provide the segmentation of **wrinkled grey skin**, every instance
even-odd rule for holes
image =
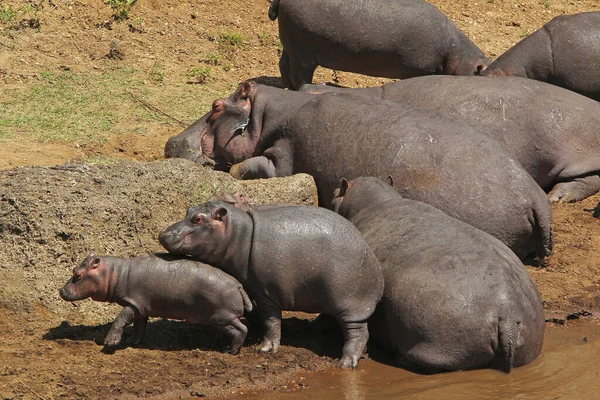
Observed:
[[[527,364],[538,357],[542,348],[545,327],[542,304],[537,288],[521,262],[503,243],[483,232],[451,217],[426,203],[401,198],[389,185],[375,178],[359,178],[349,183],[345,180],[333,201],[333,208],[357,227],[381,263],[385,282],[384,295],[369,323],[370,336],[387,349],[397,354],[398,364],[427,372],[437,372],[491,367],[510,372],[512,368]]]
[[[319,193],[319,204],[330,204],[333,191],[342,177],[352,179],[360,176],[371,175],[381,178],[392,175],[396,183],[396,189],[405,197],[426,202],[457,218],[491,234],[504,242],[521,258],[536,254],[541,257],[549,254],[552,246],[550,205],[546,195],[522,167],[503,150],[501,144],[464,123],[447,119],[435,112],[404,107],[384,100],[334,93],[315,95],[244,83],[239,90],[227,99],[215,100],[217,112],[210,113],[204,132],[206,157],[222,159],[219,164],[235,164],[228,170],[235,178],[248,179],[287,176],[297,173],[308,173],[314,177]],[[244,121],[249,121],[243,132],[234,132],[234,127]]]
[[[223,202],[210,201],[204,205],[190,208],[184,220],[170,226],[159,235],[160,243],[171,253],[188,255],[216,266],[239,280],[257,304],[257,310],[265,329],[265,336],[260,348],[262,352],[277,351],[280,343],[282,310],[322,313],[333,316],[343,329],[345,341],[339,366],[355,368],[368,339],[367,320],[374,311],[383,291],[383,280],[379,263],[355,227],[339,215],[323,208],[294,206],[270,206],[254,207],[247,212]]]
[[[274,0],[270,6],[269,15],[272,20],[278,18],[280,39],[283,46],[283,51],[279,65],[284,84],[289,88],[297,89],[305,83],[311,83],[316,66],[374,76],[402,79],[429,74],[476,75],[490,63],[481,50],[442,13],[434,6],[422,0],[380,0],[375,2],[352,0]]]
[[[579,201],[600,191],[600,103],[556,86],[532,80],[515,77],[490,78],[474,77],[428,76],[389,83],[381,87],[361,89],[340,88],[321,85],[304,85],[299,91],[314,93],[334,92],[376,97],[419,109],[436,110],[445,115],[463,121],[498,140],[548,194],[551,201]]]
[[[541,28],[525,38],[496,59],[482,74],[488,76],[518,76],[542,81],[566,88],[596,100],[600,100],[600,69],[597,64],[600,57],[600,12],[588,12],[579,14],[557,16]]]
[[[240,320],[245,311],[252,311],[252,304],[240,283],[220,270],[199,262],[185,259],[178,259],[168,255],[148,255],[128,259],[116,257],[101,257],[91,254],[81,264],[73,270],[73,275],[60,291],[61,298],[68,301],[82,300],[90,297],[96,301],[116,303],[124,307],[113,323],[103,343],[108,347],[116,347],[122,342],[123,330],[129,324],[134,323],[135,336],[133,342],[138,345],[142,341],[145,333],[148,317],[162,317],[186,321],[193,324],[204,324],[214,327],[231,339],[230,345],[226,351],[231,354],[238,354],[247,334],[247,328]]]

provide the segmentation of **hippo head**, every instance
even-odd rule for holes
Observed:
[[[190,207],[187,212],[186,217],[181,221],[170,226],[160,233],[159,240],[162,246],[171,253],[191,256],[207,263],[217,263],[221,261],[228,243],[227,237],[229,233],[226,228],[230,206],[225,203],[214,201],[210,201],[203,205]]]
[[[244,82],[237,91],[226,99],[218,99],[213,102],[211,112],[204,116],[205,122],[201,135],[201,146],[204,157],[214,159],[218,165],[232,165],[251,157],[256,147],[258,140],[251,117],[252,107],[252,96],[255,90],[255,84],[248,82]]]
[[[397,198],[401,196],[393,189],[393,178],[388,175],[385,182],[373,177],[362,177],[349,181],[344,178],[341,180],[340,187],[335,189],[331,206],[332,210],[348,219],[350,219],[363,209],[390,198]]]
[[[85,299],[89,297],[97,301],[106,301],[108,294],[108,286],[107,269],[104,261],[92,253],[77,267],[73,269],[73,275],[59,291],[61,298],[67,301],[73,301]]]

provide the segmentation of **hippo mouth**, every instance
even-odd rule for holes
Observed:
[[[71,290],[65,287],[64,287],[59,290],[59,294],[62,299],[66,301],[74,301],[79,300],[78,296]]]

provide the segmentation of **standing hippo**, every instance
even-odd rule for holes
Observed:
[[[241,284],[232,277],[220,270],[196,261],[175,258],[167,255],[148,255],[127,259],[116,257],[98,257],[94,254],[90,254],[79,267],[74,268],[73,275],[60,291],[60,295],[64,300],[71,301],[81,300],[90,297],[95,301],[108,302],[115,302],[124,307],[113,323],[103,343],[108,347],[115,347],[121,343],[124,328],[133,322],[135,333],[134,344],[140,344],[145,333],[148,317],[163,317],[181,320],[194,324],[205,324],[213,327],[222,332],[232,340],[227,353],[238,354],[247,334],[247,328],[240,320],[244,313],[252,311],[252,304]]]
[[[538,81],[515,77],[496,78],[441,76],[427,76],[390,83],[381,87],[360,89],[341,88],[319,85],[305,85],[299,90],[311,93],[336,92],[375,97],[392,101],[405,106],[438,111],[446,116],[465,121],[479,131],[488,134],[503,144],[508,151],[549,195],[551,201],[579,201],[600,191],[600,103],[565,89]]]
[[[526,171],[502,149],[501,144],[464,123],[447,119],[435,112],[402,107],[388,101],[334,93],[314,95],[246,83],[228,99],[214,101],[213,110],[205,119],[202,148],[206,157],[217,159],[218,165],[235,164],[229,169],[232,176],[245,179],[285,176],[303,172],[313,175],[319,194],[319,204],[330,204],[333,191],[342,177],[354,178],[367,175],[383,178],[391,174],[396,181],[396,189],[405,197],[426,202],[500,239],[522,258],[536,254],[541,257],[549,254],[552,246],[550,204],[545,194]]]
[[[600,12],[587,12],[578,14],[557,16],[541,28],[525,38],[503,54],[484,71],[481,75],[494,76],[518,76],[542,81],[557,85],[589,97],[596,100],[600,100],[600,67],[598,63],[600,56]]]
[[[279,65],[284,84],[289,88],[297,89],[303,84],[312,82],[313,74],[317,66],[375,76],[401,79],[430,74],[468,75],[477,74],[490,63],[481,50],[442,13],[434,6],[422,0],[381,0],[374,2],[351,0],[274,0],[269,9],[269,15],[272,20],[279,18],[279,34],[283,49]]]
[[[428,372],[449,371],[491,367],[510,372],[513,367],[524,365],[536,359],[541,352],[545,328],[542,304],[537,288],[521,262],[504,244],[484,232],[453,218],[425,203],[401,198],[395,190],[385,183],[375,178],[359,178],[349,183],[344,180],[333,201],[334,210],[350,220],[359,230],[381,263],[385,282],[384,295],[369,323],[370,335],[384,347],[395,353],[400,364]]]
[[[351,223],[328,209],[304,206],[273,206],[253,207],[247,212],[223,202],[210,201],[203,205],[189,208],[185,220],[172,225],[160,234],[160,243],[171,253],[189,255],[216,266],[238,279],[257,303],[257,311],[264,324],[265,335],[260,352],[277,351],[280,343],[282,310],[322,313],[335,317],[342,328],[345,341],[339,366],[355,368],[368,339],[367,319],[371,316],[383,292],[383,280],[379,263],[360,234]]]

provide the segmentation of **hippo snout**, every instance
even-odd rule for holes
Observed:
[[[74,293],[73,293],[66,285],[59,290],[59,294],[62,299],[68,301],[72,301],[76,300]]]
[[[173,231],[169,228],[163,230],[159,235],[159,242],[164,248],[170,252],[176,251],[180,246],[179,241],[177,237]]]

